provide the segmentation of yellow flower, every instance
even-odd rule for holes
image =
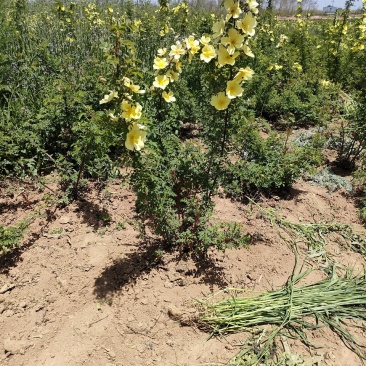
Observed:
[[[199,41],[194,39],[194,36],[192,35],[190,36],[185,40],[186,46],[188,50],[193,48],[197,48],[197,46],[199,50]]]
[[[220,20],[220,21],[214,23],[212,29],[213,33],[214,31],[213,38],[216,38],[222,35],[224,31],[225,26],[225,22],[224,20]]]
[[[320,84],[322,87],[327,88],[331,85],[331,82],[327,80],[322,79],[321,81],[320,79]]]
[[[98,103],[103,104],[108,103],[115,98],[118,98],[118,92],[114,91],[110,91],[110,94],[108,94],[104,95],[104,98]]]
[[[238,31],[236,29],[232,28],[228,30],[228,37],[222,37],[221,42],[224,46],[227,46],[227,50],[230,55],[234,53],[236,48],[241,48],[244,40],[244,35],[240,35]]]
[[[200,49],[200,45],[198,40],[195,40],[193,36],[192,35],[185,40],[187,49],[188,49],[189,61],[190,62],[191,62],[192,56],[197,53]]]
[[[211,39],[210,37],[203,36],[200,38],[200,42],[204,45],[208,45],[210,43]]]
[[[235,64],[235,60],[237,56],[241,53],[237,52],[236,52],[232,55],[230,55],[225,47],[220,44],[219,46],[218,57],[218,61],[220,66],[223,66],[227,64],[232,66]]]
[[[302,67],[298,62],[294,62],[293,67],[295,69],[299,71],[302,71]]]
[[[241,81],[246,81],[252,79],[254,72],[250,67],[245,67],[247,68],[240,68],[238,72],[235,77],[236,80]]]
[[[216,57],[216,53],[215,48],[211,45],[207,45],[203,47],[202,52],[200,55],[200,59],[207,63],[211,61],[211,59],[215,58]]]
[[[167,76],[165,75],[159,75],[155,77],[155,81],[153,82],[153,86],[160,88],[164,90],[169,83],[169,80]]]
[[[237,97],[242,96],[243,90],[238,81],[234,79],[227,82],[226,94],[229,99],[233,99]]]
[[[275,64],[271,64],[268,68],[268,70],[276,69],[275,70],[277,71],[282,69],[284,67],[276,63]]]
[[[171,102],[175,102],[176,100],[176,98],[174,96],[172,91],[169,91],[168,93],[165,91],[163,91],[162,95],[166,102],[171,103]]]
[[[137,119],[141,118],[142,106],[138,103],[137,102],[136,106],[132,106],[128,101],[124,100],[123,99],[121,106],[122,111],[123,109],[122,117],[129,121],[132,119]]]
[[[229,105],[231,100],[226,96],[224,92],[220,92],[216,95],[212,96],[211,101],[211,105],[215,107],[218,110],[225,110],[228,106]]]
[[[249,8],[254,14],[258,14],[258,8],[256,8],[260,5],[254,0],[247,0],[247,3]]]
[[[125,143],[125,147],[131,151],[136,150],[138,151],[144,148],[144,143],[146,139],[146,132],[142,129],[144,129],[144,126],[140,125],[141,124],[134,123],[131,128],[130,130],[127,134]]]
[[[228,21],[232,16],[235,20],[236,17],[237,19],[242,12],[242,11],[240,8],[240,1],[236,2],[233,0],[225,0],[224,2],[224,6],[227,12],[226,21]]]
[[[255,28],[257,24],[255,17],[253,17],[252,13],[247,13],[243,19],[239,20],[236,21],[236,27],[241,30],[242,30],[244,34],[246,34],[250,36],[254,36],[255,32]]]
[[[253,53],[249,47],[248,45],[244,44],[242,48],[243,51],[246,56],[254,58],[255,57]]]
[[[179,74],[176,72],[170,70],[166,73],[168,74],[166,74],[170,81],[171,82],[177,81],[179,77]]]
[[[177,60],[175,60],[175,68],[178,73],[181,73],[182,71],[182,66],[181,62],[180,62]]]
[[[139,85],[131,84],[130,83],[129,88],[133,93],[140,94],[144,94],[145,92],[145,90],[140,89],[140,86]]]
[[[169,54],[169,56],[174,57],[174,59],[178,60],[180,57],[186,53],[186,51],[184,50],[180,41],[177,41],[176,44],[171,46],[171,50]]]
[[[364,49],[365,48],[363,44],[355,44],[352,48],[351,46],[351,51],[354,52],[356,52]]]
[[[114,115],[113,113],[109,113],[108,116],[110,118],[112,122],[117,122],[119,118],[119,117]]]
[[[168,64],[167,59],[165,58],[156,57],[154,60],[154,64],[153,67],[155,70],[164,69]]]
[[[159,56],[164,56],[166,53],[167,49],[165,48],[159,48],[157,52]]]

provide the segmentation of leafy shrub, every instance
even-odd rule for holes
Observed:
[[[338,166],[348,170],[354,170],[358,163],[364,166],[366,159],[366,121],[365,116],[366,110],[366,106],[352,100],[348,102],[345,108],[345,118],[341,121],[341,125],[338,131],[338,135],[333,138],[331,146],[336,149],[338,154],[336,162]]]
[[[164,138],[160,147],[156,144],[151,143],[149,152],[135,157],[134,162],[134,169],[131,180],[137,195],[136,208],[144,227],[148,227],[153,233],[162,237],[168,246],[188,251],[206,251],[209,247],[214,246],[222,250],[231,246],[236,247],[246,244],[247,240],[241,232],[239,226],[220,223],[214,225],[210,220],[214,205],[211,199],[212,189],[209,160],[201,147],[195,143],[189,141],[183,144],[176,136],[171,135]]]
[[[237,141],[238,146],[237,153],[232,162],[227,165],[226,175],[222,182],[223,185],[228,194],[241,198],[245,195],[255,190],[259,190],[268,193],[284,188],[289,188],[299,176],[313,167],[321,163],[322,158],[317,145],[316,136],[314,139],[314,143],[301,148],[290,145],[288,140],[291,130],[287,131],[287,138],[282,137],[276,133],[272,133],[266,138],[261,136],[257,127],[250,123],[247,123],[238,134]]]
[[[265,118],[281,128],[294,127],[308,127],[323,124],[330,116],[333,111],[332,101],[334,98],[334,92],[329,89],[325,89],[320,86],[318,81],[306,80],[306,77],[299,80],[298,76],[285,81],[281,71],[277,71],[275,76],[266,74],[258,76],[253,81],[248,91],[248,95],[254,95],[253,102],[256,114]]]
[[[15,225],[5,227],[2,225],[0,225],[0,253],[5,253],[15,248],[20,245],[21,239],[22,239],[32,220],[33,219],[27,219],[19,222]]]
[[[353,185],[355,196],[356,196],[358,200],[359,212],[359,216],[361,220],[365,223],[366,223],[366,174],[365,165],[361,165],[357,171],[353,174]]]

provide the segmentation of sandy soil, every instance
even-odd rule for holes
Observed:
[[[117,181],[100,191],[93,188],[80,200],[62,209],[47,208],[47,188],[42,192],[29,183],[3,182],[0,192],[0,218],[2,225],[10,225],[31,215],[37,209],[48,214],[33,222],[21,248],[0,258],[0,364],[6,366],[124,365],[135,366],[151,365],[168,366],[223,365],[241,349],[235,345],[246,338],[245,334],[232,335],[226,338],[208,340],[208,334],[200,330],[190,320],[196,312],[196,301],[228,286],[262,291],[281,287],[292,273],[295,255],[279,234],[286,235],[278,226],[273,226],[264,218],[258,206],[241,204],[224,198],[216,198],[216,216],[225,221],[237,221],[254,237],[250,247],[224,253],[210,252],[207,260],[197,260],[174,253],[164,253],[161,259],[155,254],[159,243],[153,239],[145,241],[139,238],[134,219],[134,195]],[[262,200],[259,207],[275,209],[280,217],[293,222],[337,222],[350,224],[355,231],[365,234],[365,230],[359,222],[354,202],[342,192],[328,193],[325,189],[299,181],[286,198],[275,197]],[[288,342],[292,351],[309,360],[319,355],[324,365],[351,366],[361,365],[360,360],[330,330],[321,330],[309,334],[310,339],[322,348],[312,350],[297,342]],[[360,273],[366,260],[360,255],[353,252],[335,237],[326,245],[330,256],[341,267],[350,266]],[[307,281],[316,281],[325,276],[324,272],[315,269]],[[354,333],[366,342],[366,331],[361,328]],[[301,253],[307,252],[305,246],[300,244]],[[313,261],[314,269],[320,263]]]

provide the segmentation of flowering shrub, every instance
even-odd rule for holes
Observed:
[[[171,46],[158,49],[152,65],[155,72],[151,90],[154,96],[150,112],[155,110],[147,142],[148,151],[134,157],[134,171],[132,179],[137,196],[137,207],[141,218],[146,225],[171,245],[180,245],[188,250],[198,249],[203,250],[217,242],[213,238],[221,230],[211,222],[213,204],[212,197],[218,187],[218,177],[221,173],[223,164],[226,159],[234,115],[239,112],[234,103],[243,93],[243,84],[253,77],[254,71],[249,67],[240,67],[239,59],[248,58],[250,38],[255,34],[256,21],[255,16],[257,3],[251,2],[245,5],[244,12],[240,7],[240,3],[232,0],[225,0],[224,5],[227,15],[213,23],[211,34],[204,34],[199,37],[192,35],[177,40]],[[197,96],[198,103],[201,108],[202,128],[204,132],[203,147],[189,142],[182,145],[173,132],[179,127],[173,113],[175,103],[180,103],[180,91],[185,69],[189,70],[199,78],[193,81],[190,92]],[[227,243],[243,244],[246,240],[234,239],[235,235],[241,237],[240,230],[223,232],[234,234]],[[198,90],[191,89],[194,83]]]

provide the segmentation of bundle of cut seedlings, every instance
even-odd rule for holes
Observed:
[[[366,360],[366,356],[361,349],[365,346],[348,331],[349,326],[361,326],[366,320],[366,275],[354,276],[349,272],[339,278],[334,271],[329,277],[317,283],[302,286],[298,284],[310,271],[306,271],[297,275],[293,274],[286,284],[280,290],[267,292],[254,297],[246,297],[238,296],[238,292],[246,290],[230,289],[231,297],[213,304],[203,304],[203,311],[201,317],[203,324],[209,327],[213,335],[221,335],[234,332],[248,331],[255,327],[266,325],[272,325],[277,326],[264,342],[263,353],[270,343],[279,332],[287,331],[287,335],[298,337],[307,344],[306,330],[327,326],[337,333],[346,345],[360,357]]]

